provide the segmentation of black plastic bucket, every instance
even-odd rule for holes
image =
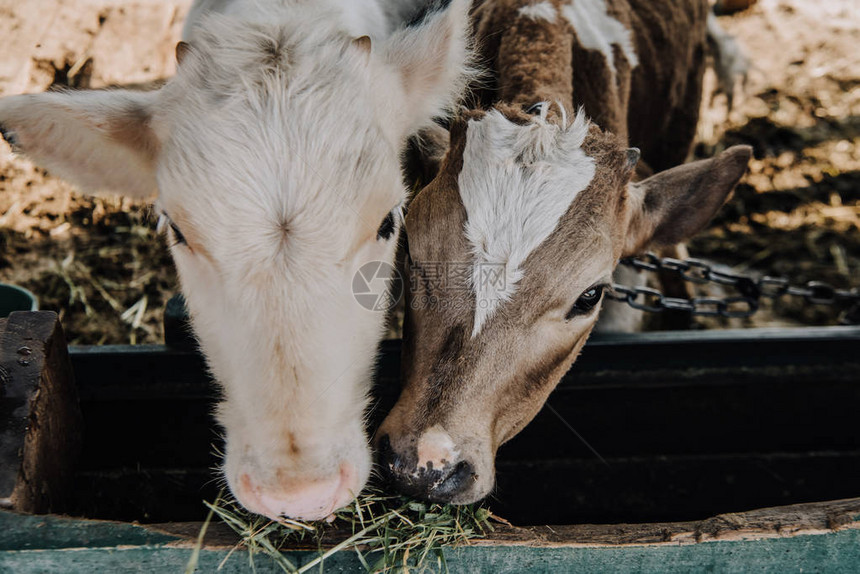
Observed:
[[[12,285],[0,283],[0,318],[8,317],[9,314],[16,311],[34,311],[38,310],[38,304],[36,296],[28,290]]]

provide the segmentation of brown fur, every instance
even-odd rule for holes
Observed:
[[[439,176],[420,193],[421,200],[411,203],[406,223],[407,233],[414,225],[414,232],[409,234],[408,257],[405,272],[417,289],[407,289],[407,310],[403,340],[403,380],[430,380],[432,374],[448,369],[438,363],[431,365],[421,364],[416,360],[417,352],[410,324],[421,313],[430,312],[444,314],[445,318],[442,322],[421,321],[428,324],[450,326],[443,332],[428,331],[422,342],[421,356],[451,356],[443,350],[456,344],[450,339],[459,331],[459,338],[465,338],[472,327],[472,314],[459,312],[457,308],[471,309],[474,305],[474,294],[468,289],[455,290],[456,298],[450,307],[435,309],[416,309],[415,300],[424,297],[442,297],[443,293],[435,292],[427,275],[429,271],[422,265],[426,262],[470,261],[469,247],[463,234],[449,234],[450,229],[462,229],[466,221],[466,213],[460,198],[457,181],[462,165],[467,121],[465,117],[456,121],[451,128],[451,148],[443,161]],[[438,394],[437,385],[430,384],[426,389],[422,387],[414,399],[422,415],[420,419],[426,422],[431,414],[433,395]],[[446,225],[426,225],[433,221],[445,221]],[[433,348],[433,355],[426,355],[428,347]],[[427,424],[417,431],[432,426]]]
[[[656,15],[662,10],[679,10],[676,2],[665,0],[631,14],[631,7],[646,0],[607,0],[612,15],[635,31],[637,51],[642,47],[640,66],[633,72],[620,49],[615,51],[615,75],[600,53],[583,49],[566,19],[535,22],[516,13],[525,0],[484,0],[474,9],[475,25],[485,60],[494,72],[491,84],[477,94],[477,108],[495,108],[510,121],[522,125],[535,119],[522,110],[541,101],[559,102],[572,115],[572,105],[581,105],[594,121],[582,147],[597,169],[588,187],[577,195],[551,235],[525,259],[515,295],[499,307],[477,336],[471,337],[476,301],[472,289],[440,290],[433,287],[428,271],[433,262],[472,262],[471,249],[464,234],[467,215],[461,199],[458,179],[463,166],[468,121],[482,119],[484,111],[466,111],[451,126],[449,150],[434,181],[414,198],[407,217],[408,252],[406,258],[416,291],[407,290],[407,311],[404,325],[403,368],[404,390],[377,436],[388,436],[389,450],[398,458],[388,466],[395,474],[417,464],[416,445],[427,428],[444,428],[471,467],[474,481],[458,492],[434,500],[469,503],[486,494],[493,477],[495,451],[533,419],[557,383],[574,362],[595,324],[598,309],[566,321],[566,316],[573,303],[597,281],[605,281],[621,256],[637,251],[654,238],[660,243],[675,241],[703,226],[742,174],[750,149],[732,149],[715,159],[672,170],[630,185],[631,177],[644,175],[667,162],[681,162],[689,147],[697,115],[675,110],[700,93],[701,72],[696,50],[704,42],[705,0],[694,0],[683,18],[672,14],[659,23]],[[644,133],[658,139],[665,130],[672,132],[669,143],[687,142],[670,154],[658,146],[647,163],[634,171],[626,141]],[[685,55],[672,70],[661,70],[660,62],[673,60],[660,48],[662,42]],[[553,106],[548,121],[560,122],[560,106]],[[444,305],[435,307],[421,304],[436,295]],[[653,73],[653,91],[646,91],[644,77]],[[650,38],[648,22],[659,28]],[[646,111],[657,114],[652,117],[638,117]]]
[[[521,17],[517,11],[532,2],[521,0],[485,0],[478,2],[474,10],[475,28],[482,59],[491,69],[491,78],[486,87],[477,91],[477,106],[487,108],[500,101],[527,107],[541,101],[559,102],[571,110],[583,107],[589,118],[624,141],[643,150],[643,160],[657,172],[682,163],[688,154],[695,134],[705,65],[707,1],[703,0],[607,0],[608,12],[632,32],[639,65],[634,69],[615,46],[615,65],[617,72],[613,74],[602,54],[587,49],[578,42],[575,31],[564,17],[559,17],[554,24]],[[551,0],[556,9],[566,2]]]
[[[554,26],[544,22],[536,22],[518,15],[517,10],[525,4],[520,0],[496,0],[477,3],[473,14],[476,37],[479,43],[482,60],[488,65],[493,75],[492,80],[487,89],[480,92],[479,106],[488,107],[493,103],[500,101],[527,107],[541,101],[557,101],[570,108],[572,103],[573,84],[572,65],[573,39],[568,28],[560,24]]]
[[[645,162],[655,171],[662,171],[684,162],[694,139],[702,96],[706,49],[706,21],[709,8],[707,2],[700,0],[628,0],[630,4],[635,46],[640,65],[633,71],[631,81],[631,97],[627,105],[629,138],[630,144],[641,148]]]
[[[160,143],[158,139],[150,128],[150,113],[143,108],[129,107],[124,115],[119,115],[105,127],[110,138],[116,142],[133,150],[139,150],[142,156],[150,163],[154,163],[160,149]]]

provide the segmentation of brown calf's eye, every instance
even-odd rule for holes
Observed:
[[[577,316],[588,314],[600,303],[605,289],[605,285],[598,285],[590,288],[583,293],[577,300],[565,316],[565,320],[568,321]]]
[[[391,238],[395,230],[394,211],[388,213],[388,214],[382,222],[378,230],[377,235],[377,239],[387,240]]]
[[[527,114],[534,115],[540,115],[543,111],[544,106],[547,105],[547,102],[539,102],[532,105],[525,110]]]

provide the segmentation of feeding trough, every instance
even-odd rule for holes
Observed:
[[[489,572],[556,571],[610,567],[615,571],[664,571],[808,568],[849,570],[860,558],[860,440],[856,420],[860,399],[860,327],[657,333],[593,339],[533,423],[499,451],[497,488],[487,505],[515,526],[498,525],[483,538],[444,552],[450,571]],[[192,351],[160,346],[71,347],[66,355],[53,313],[15,313],[0,324],[5,395],[0,401],[5,437],[18,432],[22,451],[3,460],[6,509],[0,513],[0,570],[19,572],[105,568],[110,571],[177,572],[188,562],[207,511],[202,502],[218,495],[211,468],[219,462],[211,447],[219,443],[210,415],[215,396],[200,356]],[[398,395],[400,341],[386,341],[381,348],[371,425],[376,425]],[[235,547],[239,538],[223,524],[212,523],[200,549],[199,571],[213,571]],[[25,396],[38,419],[54,421],[48,441],[34,424],[11,425],[9,415]],[[356,552],[342,551],[324,561],[325,571],[362,571]],[[320,555],[313,538],[283,550],[292,563],[307,564]],[[247,549],[239,548],[225,562],[222,572],[248,571]],[[37,485],[29,499],[10,495],[10,486]],[[281,571],[268,558],[257,556],[258,572]],[[349,535],[334,530],[322,542],[329,549]],[[28,365],[20,363],[19,347],[29,346]]]
[[[444,551],[451,571],[489,572],[642,571],[856,571],[858,558],[858,382],[858,328],[665,333],[591,340],[580,360],[530,427],[499,451],[497,488],[486,504],[516,526],[499,525],[468,546]],[[14,314],[0,323],[0,572],[181,572],[189,561],[208,511],[201,502],[218,496],[214,472],[220,440],[210,417],[215,395],[194,342],[184,331],[167,331],[168,347],[66,347],[53,314]],[[821,284],[856,285],[858,176],[855,38],[849,0],[817,4],[783,1],[762,3],[730,27],[755,56],[746,109],[739,104],[725,122],[706,116],[694,154],[701,160],[732,144],[751,144],[757,152],[753,170],[716,223],[690,245],[696,256],[771,275],[790,271],[790,278],[819,284],[809,298],[834,299]],[[176,281],[140,211],[122,212],[130,206],[71,194],[21,158],[9,155],[3,186],[7,274],[38,288],[42,299],[59,302],[71,339],[88,342],[155,341],[161,334],[150,323]],[[21,73],[3,82],[4,94],[154,80],[172,74],[173,49],[188,0],[125,3],[21,3],[9,15],[8,64]],[[200,550],[198,571],[248,572],[249,553],[218,520],[210,524]],[[399,383],[399,342],[382,344],[371,427],[395,400]],[[835,312],[812,312],[796,303],[787,305],[750,324],[763,325],[774,319],[817,323],[834,322]],[[320,556],[313,538],[284,548],[291,562],[308,566]],[[324,561],[324,571],[363,571],[358,556],[348,548]],[[680,303],[650,291],[635,300],[677,313]],[[737,308],[722,300],[723,325],[740,325]],[[321,547],[334,549],[349,533],[331,529]],[[265,557],[256,558],[257,572],[281,571]],[[719,7],[730,12],[753,2],[724,0]],[[33,41],[37,30],[47,30],[42,42]],[[133,304],[137,319],[126,325]]]

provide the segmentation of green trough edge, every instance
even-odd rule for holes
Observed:
[[[635,572],[639,573],[734,572],[784,573],[789,572],[860,572],[860,529],[850,527],[836,532],[750,540],[710,541],[694,544],[585,547],[470,546],[446,549],[445,556],[450,572],[505,574],[509,573],[552,574],[564,572]],[[53,516],[26,516],[0,511],[0,572],[20,574],[41,573],[92,574],[94,569],[112,573],[182,573],[192,553],[191,545],[180,538],[150,531],[139,525],[83,520]],[[221,572],[227,574],[252,571],[247,550],[237,551],[218,569],[231,550],[223,548],[205,549],[200,552],[198,572]],[[344,551],[325,561],[324,572],[364,572],[354,552]],[[255,555],[256,573],[283,572],[268,556]],[[303,565],[317,557],[314,551],[288,551],[283,554],[294,564]]]
[[[716,541],[674,546],[643,546],[587,548],[531,548],[519,546],[467,547],[445,550],[449,572],[501,574],[515,573],[546,574],[573,572],[686,573],[693,572],[745,573],[749,572],[782,574],[789,572],[856,573],[860,567],[860,530],[846,530],[827,534],[747,541]],[[94,568],[113,573],[182,573],[193,550],[186,548],[172,548],[165,546],[144,547],[32,550],[0,552],[0,571],[19,574],[42,573],[91,574]],[[252,571],[246,552],[235,552],[218,571],[229,550],[201,550],[197,572],[243,573]],[[325,561],[325,573],[351,573],[365,571],[353,552],[342,552]],[[258,555],[254,560],[258,574],[283,572],[269,557]],[[284,554],[294,563],[304,564],[316,557],[316,552],[288,552]]]
[[[0,552],[19,551],[49,551],[73,548],[96,548],[126,546],[144,546],[164,544],[181,540],[175,536],[152,531],[143,526],[121,522],[90,520],[54,515],[26,515],[0,510]],[[0,567],[0,573],[7,572]]]

